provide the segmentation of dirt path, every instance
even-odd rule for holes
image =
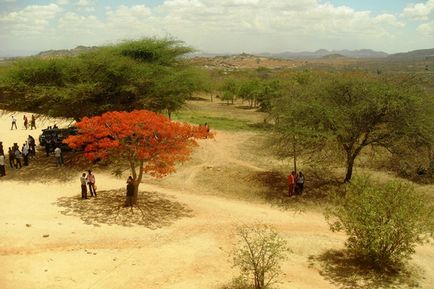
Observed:
[[[236,274],[231,267],[229,253],[232,249],[235,225],[260,221],[274,225],[287,241],[293,252],[288,262],[283,263],[284,276],[280,288],[301,288],[305,289],[332,288],[353,288],[348,280],[354,279],[345,268],[337,266],[322,267],[321,259],[328,250],[342,248],[346,236],[330,232],[321,214],[312,212],[285,211],[259,202],[253,203],[214,196],[206,189],[208,185],[199,182],[201,173],[209,167],[238,166],[260,171],[265,169],[253,162],[240,158],[242,144],[254,135],[250,133],[218,133],[215,140],[202,140],[191,162],[182,165],[176,174],[161,182],[146,182],[141,186],[143,206],[141,212],[122,208],[124,180],[114,177],[107,172],[96,170],[99,197],[84,202],[79,199],[78,172],[76,177],[68,178],[73,172],[67,172],[68,168],[49,170],[66,177],[46,176],[42,179],[22,179],[10,177],[6,180],[1,180],[0,199],[0,289],[58,289],[171,288],[175,289],[218,288],[232,279]],[[419,248],[413,263],[425,278],[419,280],[420,288],[429,288],[434,282],[434,246],[428,245]],[[26,131],[20,131],[11,136],[5,120],[0,118],[0,137],[11,143],[13,139],[25,136]],[[379,288],[380,280],[367,280],[369,288]],[[226,182],[224,175],[214,182]]]

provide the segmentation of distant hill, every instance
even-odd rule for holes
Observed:
[[[293,52],[271,53],[263,53],[259,55],[270,57],[289,59],[293,58],[300,59],[322,58],[328,55],[340,55],[344,57],[353,58],[384,58],[388,56],[388,54],[384,52],[380,51],[375,51],[370,49],[352,50],[334,50],[330,51],[325,49],[321,49],[314,52]]]
[[[388,56],[387,59],[391,60],[395,60],[406,61],[404,60],[411,61],[417,61],[432,60],[434,57],[434,48],[430,49],[424,49],[411,51],[403,53],[399,53],[393,54]]]
[[[70,56],[75,56],[79,54],[93,50],[97,48],[96,46],[89,47],[87,46],[78,46],[72,49],[51,50],[43,51],[35,55],[35,56],[40,57],[51,57]]]
[[[345,56],[341,54],[336,54],[337,53],[333,54],[329,54],[322,57],[320,58],[325,59],[333,59],[346,58]]]

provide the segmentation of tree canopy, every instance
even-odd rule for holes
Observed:
[[[432,107],[432,103],[424,93],[412,84],[400,78],[384,77],[362,73],[336,73],[334,74],[319,74],[314,77],[307,75],[295,79],[281,98],[277,99],[272,113],[276,121],[276,130],[281,139],[289,143],[298,142],[301,148],[319,151],[326,147],[326,143],[334,143],[345,159],[346,169],[345,181],[351,180],[354,162],[364,148],[368,146],[380,146],[390,149],[399,141],[411,139],[411,143],[418,141],[428,146],[432,144],[433,123],[423,119]]]
[[[105,159],[110,161],[119,167],[128,166],[136,186],[136,194],[144,173],[157,177],[162,177],[175,171],[175,164],[188,159],[193,147],[197,145],[196,139],[212,136],[204,126],[193,126],[186,123],[175,122],[160,114],[144,110],[135,110],[131,112],[106,112],[100,116],[86,117],[75,125],[80,129],[78,135],[69,136],[64,142],[74,149],[83,148],[85,157],[90,160]]]
[[[109,111],[128,111],[144,108],[160,112],[171,112],[177,110],[194,91],[200,88],[201,83],[197,73],[183,60],[183,56],[193,50],[181,42],[169,39],[143,39],[135,41],[127,41],[120,44],[101,47],[74,57],[28,58],[16,61],[6,74],[0,85],[0,108],[8,110],[18,110],[44,114],[57,117],[71,117],[77,119],[87,116],[97,115]]]

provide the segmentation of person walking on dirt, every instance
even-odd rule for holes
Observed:
[[[33,127],[36,131],[36,118],[33,114],[31,115],[30,128],[32,131]]]
[[[25,129],[27,130],[28,128],[28,119],[26,115],[24,115],[23,118],[23,124]]]
[[[303,173],[301,172],[300,172],[297,177],[296,184],[296,193],[297,195],[301,195],[303,193],[305,178]]]
[[[16,123],[17,121],[14,115],[12,115],[12,119],[11,130],[13,130],[14,126],[16,130],[17,128],[17,124]]]
[[[81,190],[81,195],[82,199],[88,199],[87,194],[86,176],[86,173],[83,173],[81,177],[80,176]]]
[[[296,176],[296,172],[295,171],[291,171],[293,172],[288,176],[288,196],[290,197],[294,195],[295,193]]]
[[[135,186],[133,178],[130,176],[129,176],[127,181],[127,185],[126,202],[125,206],[128,207],[132,207],[133,205],[133,199]]]
[[[97,196],[95,186],[95,177],[91,170],[88,170],[88,173],[86,177],[87,182],[89,187],[89,191],[91,195],[92,196],[96,197]]]

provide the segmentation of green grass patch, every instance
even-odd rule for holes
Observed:
[[[263,130],[261,124],[255,123],[244,120],[232,118],[220,117],[206,115],[194,112],[181,111],[174,114],[173,116],[173,120],[186,122],[194,124],[201,124],[208,123],[211,129],[223,130],[230,131],[252,131]]]

